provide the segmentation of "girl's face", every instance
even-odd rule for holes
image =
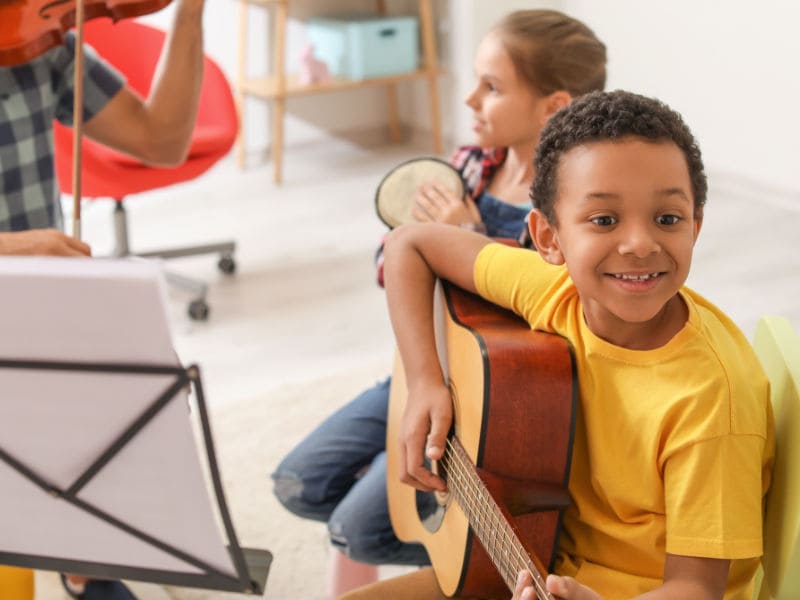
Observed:
[[[540,133],[550,115],[547,110],[547,98],[543,97],[518,75],[511,59],[498,35],[492,31],[482,41],[478,49],[475,61],[475,70],[478,81],[475,88],[464,101],[473,111],[473,127],[478,145],[483,147],[514,146],[538,143]]]

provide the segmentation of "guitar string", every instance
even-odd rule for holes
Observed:
[[[538,570],[520,544],[518,538],[511,528],[496,502],[490,496],[484,484],[470,468],[465,468],[464,463],[470,463],[469,459],[461,446],[453,447],[451,443],[454,460],[454,465],[457,470],[454,474],[458,480],[464,480],[477,486],[481,499],[480,507],[490,506],[495,514],[495,522],[499,524],[503,535],[502,544],[507,554],[510,550],[505,546],[510,543],[511,557],[515,554],[518,561],[513,569],[508,568],[507,562],[498,555],[496,546],[487,549],[494,560],[501,567],[503,577],[512,591],[514,587],[517,573],[522,569],[528,569],[534,578],[534,584],[540,598],[552,598],[544,589],[544,582]],[[462,503],[467,505],[466,510],[476,517],[476,530],[482,542],[486,541],[486,533],[480,521],[480,513],[476,513],[474,500],[469,495],[470,488],[466,487],[458,488],[464,494],[455,494],[461,497]],[[492,531],[497,533],[497,526]]]
[[[465,484],[470,483],[477,487],[481,495],[481,506],[491,506],[495,515],[495,521],[499,524],[503,536],[502,545],[510,544],[511,556],[515,554],[518,561],[513,569],[508,567],[508,562],[496,554],[496,548],[486,548],[498,567],[508,587],[513,591],[517,573],[523,569],[527,569],[533,577],[538,597],[548,599],[552,598],[544,588],[544,582],[538,570],[530,558],[521,546],[517,537],[491,496],[487,497],[488,491],[483,483],[471,469],[464,466],[464,461],[470,461],[462,447],[456,447],[448,442],[451,447],[453,459],[453,465],[458,472],[453,473],[456,479],[462,484],[462,488],[455,487],[457,499],[461,499],[461,504],[465,511],[473,517],[474,529],[483,543],[486,533],[480,521],[473,498],[469,496],[469,489]]]
[[[456,460],[454,465],[458,471],[455,475],[458,479],[467,479],[466,483],[474,485],[477,480],[478,487],[477,491],[481,497],[478,504],[482,511],[486,507],[491,507],[494,514],[494,523],[503,525],[504,519],[492,497],[487,498],[481,481],[475,478],[471,472],[463,467],[460,453],[457,448],[451,446],[453,455]],[[463,490],[463,500],[470,503],[469,508],[475,513],[475,499],[469,496],[470,489],[464,485]],[[499,529],[503,535],[502,543],[513,543],[513,531],[510,536],[502,525]],[[475,514],[478,517],[476,525],[483,531],[483,527],[480,521],[480,514]],[[499,527],[494,526],[493,530],[495,537]]]
[[[476,511],[476,504],[473,499],[469,494],[469,489],[466,484],[473,483],[468,481],[465,471],[458,462],[458,455],[455,448],[450,444],[451,455],[446,457],[452,460],[451,479],[455,479],[460,485],[454,487],[457,496],[466,511],[474,517],[473,520],[474,528],[481,538],[486,538],[485,528],[480,520],[480,516]],[[506,567],[506,562],[498,553],[498,549],[496,541],[495,542],[486,544],[488,546],[487,550],[495,561],[503,571],[503,576],[507,581],[509,571]],[[498,530],[502,533],[501,543],[504,548],[509,541],[507,532],[501,528],[493,527],[496,539]],[[484,502],[479,505],[483,507],[493,504]]]
[[[526,568],[533,574],[538,571],[528,556],[514,544],[519,544],[518,539],[507,523],[498,506],[491,497],[480,479],[470,470],[465,470],[461,463],[464,459],[460,457],[463,449],[459,452],[454,448],[454,455],[457,459],[454,465],[459,472],[453,473],[457,480],[472,479],[466,483],[477,484],[481,499],[479,503],[480,510],[487,506],[491,507],[494,514],[494,522],[499,525],[503,537],[501,541],[504,551],[519,560],[513,568],[509,568],[507,560],[497,554],[497,543],[485,543],[485,547],[501,570],[508,587],[513,590],[516,575],[521,569]],[[488,542],[488,535],[480,519],[482,512],[476,512],[474,499],[469,496],[469,488],[462,485],[463,489],[457,488],[464,493],[456,495],[461,497],[462,505],[466,503],[466,511],[472,513],[475,530],[482,542]],[[498,529],[496,524],[492,530],[496,537]],[[540,587],[544,584],[540,577],[537,582]],[[510,551],[507,545],[511,546]]]
[[[451,451],[445,453],[440,463],[445,462],[442,466],[446,468],[450,462],[455,468],[451,473],[462,486],[453,486],[460,501],[461,506],[474,517],[475,530],[488,552],[502,572],[501,574],[509,587],[513,592],[517,574],[521,569],[526,569],[531,573],[537,593],[541,598],[551,598],[544,588],[544,581],[539,570],[525,551],[507,520],[483,483],[472,468],[466,467],[464,463],[471,462],[459,442],[457,446],[448,439],[446,444]],[[511,566],[497,554],[497,546],[488,540],[488,534],[480,520],[482,515],[487,519],[491,516],[481,511],[481,507],[491,507],[495,526],[492,530],[495,535],[500,531],[503,548],[516,562]],[[475,487],[480,496],[478,501],[469,494]]]

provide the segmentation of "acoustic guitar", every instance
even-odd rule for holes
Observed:
[[[530,570],[539,600],[553,600],[543,585],[547,566],[551,568],[558,542],[561,512],[569,503],[568,484],[577,397],[575,368],[569,344],[557,335],[534,331],[518,316],[448,283],[438,283],[435,300],[437,346],[445,377],[449,382],[454,408],[454,425],[443,458],[431,467],[447,481],[447,493],[423,493],[399,481],[399,430],[408,392],[399,353],[395,361],[390,397],[387,436],[387,480],[390,516],[398,538],[425,545],[441,588],[447,597],[508,598],[520,570]]]

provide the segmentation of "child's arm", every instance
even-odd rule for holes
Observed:
[[[436,352],[433,324],[433,292],[436,277],[441,277],[464,289],[474,292],[473,269],[477,254],[491,240],[481,235],[451,226],[431,223],[407,225],[396,229],[387,238],[385,250],[385,285],[391,320],[406,374],[409,396],[400,433],[400,480],[422,490],[445,489],[445,483],[425,468],[423,454],[427,442],[427,456],[433,460],[441,457],[446,436],[452,421],[452,409],[449,391],[445,383]]]
[[[724,593],[730,564],[729,560],[694,557],[666,554],[663,585],[636,598],[642,600],[682,600],[688,598],[695,600],[722,600]],[[549,575],[546,582],[547,590],[557,598],[563,600],[602,600],[601,596],[589,588],[580,584],[574,578]],[[523,571],[518,578],[513,600],[536,600],[530,574]]]

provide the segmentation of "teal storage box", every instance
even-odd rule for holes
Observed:
[[[415,71],[418,67],[418,23],[415,17],[354,17],[350,18],[315,18],[307,21],[307,36],[314,49],[314,56],[326,63],[332,75],[357,80],[394,75]]]

